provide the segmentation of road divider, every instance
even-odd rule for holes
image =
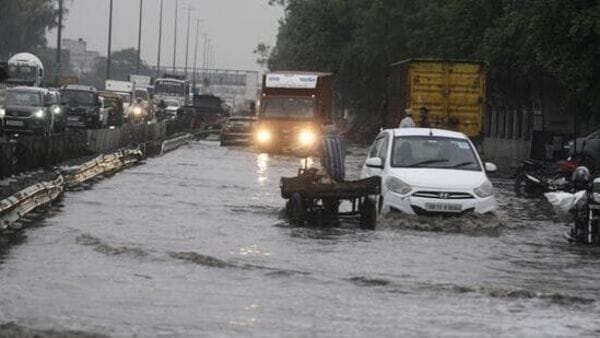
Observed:
[[[32,211],[39,207],[47,204],[51,202],[61,195],[64,190],[64,177],[60,174],[53,180],[46,181],[35,184],[24,189],[3,200],[0,201],[0,230],[5,230],[11,227],[20,219]]]
[[[193,137],[190,133],[187,133],[168,139],[162,142],[160,154],[162,155],[163,154],[174,150],[185,144],[189,143],[192,139]]]

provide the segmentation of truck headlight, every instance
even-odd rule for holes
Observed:
[[[56,107],[53,109],[53,113],[57,115],[61,113],[61,111],[60,107]]]
[[[392,191],[399,194],[404,195],[408,194],[412,189],[412,187],[404,182],[398,178],[394,177],[388,177],[385,182],[387,188]]]
[[[474,192],[478,197],[482,198],[485,198],[493,195],[494,191],[492,183],[488,180],[487,179],[484,183],[475,189],[474,188]]]
[[[268,143],[271,141],[272,137],[272,135],[270,131],[266,129],[262,129],[258,131],[256,135],[256,139],[259,143],[264,144]]]
[[[314,145],[317,139],[317,135],[316,134],[313,130],[307,129],[301,131],[298,136],[298,140],[301,146],[305,146],[305,147]]]
[[[45,114],[46,113],[42,110],[39,110],[35,112],[34,111],[33,115],[35,118],[39,118],[40,119],[44,118]]]
[[[6,113],[5,109],[1,108],[0,109],[0,119],[3,119],[5,117]]]

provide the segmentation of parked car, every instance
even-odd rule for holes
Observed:
[[[0,117],[2,120],[2,128],[4,133],[31,133],[41,135],[49,135],[55,132],[56,115],[60,108],[59,106],[58,97],[45,88],[33,87],[13,87],[6,90],[6,108],[0,111]]]
[[[221,131],[221,146],[232,145],[236,144],[241,145],[247,145],[251,143],[252,139],[254,126],[257,121],[256,117],[246,116],[232,116],[227,119]]]
[[[106,126],[108,121],[108,109],[105,105],[104,99],[98,95],[97,91],[93,86],[77,85],[66,85],[61,90],[61,98],[64,109],[67,116],[67,126],[72,127],[97,128],[102,128]]]
[[[493,186],[485,173],[497,171],[494,164],[482,162],[472,142],[463,133],[437,129],[408,128],[384,130],[377,136],[370,150],[362,170],[362,177],[382,176],[382,192],[377,202],[379,210],[383,213],[394,211],[406,214],[452,214],[457,215],[470,212],[481,214],[493,212],[496,208]]]

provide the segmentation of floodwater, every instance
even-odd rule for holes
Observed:
[[[376,231],[360,230],[356,222],[348,221],[333,227],[293,227],[282,217],[284,203],[279,194],[279,177],[293,176],[302,164],[301,159],[256,154],[243,148],[220,148],[215,142],[197,142],[95,184],[91,189],[69,193],[41,218],[31,220],[29,228],[0,246],[0,321],[0,330],[53,330],[73,336],[76,331],[113,336],[478,336],[600,336],[600,250],[568,245],[560,236],[567,228],[553,221],[551,211],[543,202],[515,199],[508,180],[495,180],[500,207],[499,217],[471,217],[464,219],[384,218]],[[365,151],[355,148],[347,160],[350,171],[356,176]]]

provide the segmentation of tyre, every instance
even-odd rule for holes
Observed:
[[[306,216],[306,212],[304,204],[304,200],[299,193],[294,193],[290,199],[288,203],[289,203],[288,213],[291,223],[295,225],[303,225],[305,221]]]
[[[364,199],[360,208],[360,225],[362,229],[375,230],[377,223],[377,207],[375,203],[368,197]]]

